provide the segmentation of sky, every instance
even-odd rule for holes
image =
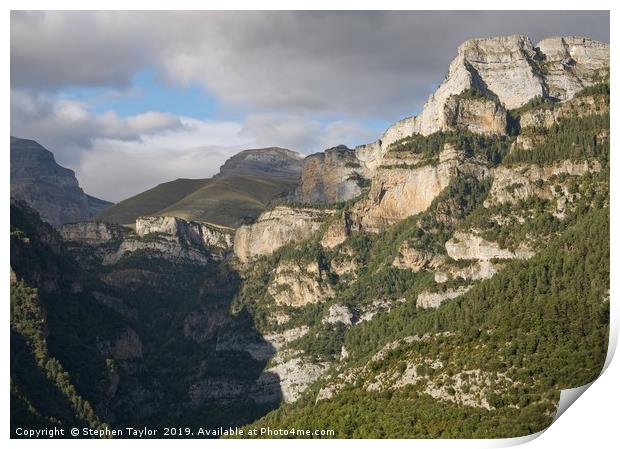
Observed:
[[[441,83],[460,44],[470,38],[517,34],[527,34],[534,44],[546,36],[581,35],[609,43],[609,13],[584,11],[354,12],[159,11],[12,11],[11,16],[11,135],[34,139],[54,153],[59,164],[73,169],[86,193],[116,202],[164,182],[179,178],[208,178],[217,172],[226,159],[242,149],[278,146],[309,154],[341,144],[351,147],[376,140],[393,121],[419,113],[428,96]]]

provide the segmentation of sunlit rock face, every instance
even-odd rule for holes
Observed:
[[[235,233],[234,244],[234,253],[241,261],[245,262],[256,256],[271,254],[276,250],[286,244],[307,239],[317,231],[321,225],[321,220],[327,216],[333,214],[333,210],[323,209],[301,208],[279,206],[271,210],[263,212],[253,224],[241,226]]]

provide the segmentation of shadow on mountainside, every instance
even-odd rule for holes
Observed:
[[[240,286],[239,275],[224,262],[213,262],[206,266],[175,263],[143,253],[135,254],[112,266],[100,266],[86,269],[65,261],[69,256],[58,244],[60,238],[52,227],[41,223],[38,217],[16,205],[12,209],[12,227],[22,229],[25,234],[11,239],[12,268],[16,278],[38,289],[36,300],[42,310],[41,335],[45,336],[50,357],[58,360],[81,399],[91,404],[98,418],[113,428],[136,427],[170,427],[211,428],[243,425],[252,422],[277,406],[282,397],[278,375],[264,370],[276,349],[257,332],[252,316],[245,311],[231,317],[230,306]],[[35,345],[17,344],[18,335],[12,331],[12,348],[20,348],[19,354],[12,350],[12,373],[15,383],[21,386],[19,398],[12,394],[12,429],[33,422],[33,413],[25,411],[25,403],[68,426],[80,420],[68,401],[60,412],[49,395],[37,394],[44,382],[31,379],[51,377],[44,366],[38,366],[39,374],[25,377],[23,366],[35,366]],[[12,319],[12,328],[25,328],[16,314]],[[57,385],[61,395],[68,397],[67,387]],[[61,268],[71,266],[70,272],[63,273]]]

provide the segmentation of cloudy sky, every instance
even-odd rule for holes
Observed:
[[[226,158],[242,149],[277,145],[308,154],[343,143],[350,147],[375,140],[392,121],[418,113],[427,97],[442,80],[459,44],[468,38],[525,33],[535,42],[552,35],[583,35],[609,43],[609,14],[604,12],[156,12],[13,12],[11,16],[11,134],[36,140],[55,153],[58,163],[73,169],[86,192],[115,202],[163,182],[181,177],[202,178],[213,175]]]

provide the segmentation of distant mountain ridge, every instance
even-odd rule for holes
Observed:
[[[250,149],[239,152],[227,160],[220,168],[219,173],[214,176],[216,178],[234,175],[241,175],[262,176],[292,178],[298,178],[300,175],[304,156],[294,151],[288,149],[277,147],[270,147],[258,149]]]
[[[90,196],[81,189],[73,171],[57,164],[53,154],[34,140],[23,139],[11,136],[10,141],[10,172],[11,196],[23,200],[40,214],[42,219],[56,227],[66,223],[91,219],[113,203]]]
[[[97,219],[105,222],[127,225],[133,225],[139,216],[174,216],[187,220],[202,221],[234,228],[257,217],[273,199],[290,196],[295,189],[301,172],[303,156],[291,150],[275,147],[244,150],[228,159],[220,168],[220,172],[210,179],[179,179],[162,184],[122,201],[100,214]]]
[[[96,218],[100,221],[125,225],[133,225],[139,216],[175,216],[186,220],[206,222],[227,227],[236,227],[258,216],[270,201],[276,198],[290,194],[296,187],[296,180],[288,178],[277,178],[243,175],[204,179],[180,179],[162,184],[118,203],[104,211]]]

